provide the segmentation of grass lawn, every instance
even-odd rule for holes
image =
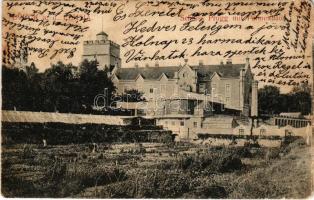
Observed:
[[[158,143],[124,144],[98,144],[98,148],[94,152],[89,144],[73,145],[57,145],[44,148],[37,145],[26,144],[2,145],[2,194],[6,197],[70,197],[125,198],[285,198],[303,198],[310,195],[311,187],[311,158],[310,147],[303,145],[302,141],[296,141],[285,147],[279,148],[254,148],[250,149],[242,147],[208,147],[200,145],[184,144],[170,145]]]

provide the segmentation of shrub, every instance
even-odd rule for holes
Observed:
[[[148,170],[146,173],[141,175],[137,178],[135,178],[136,181],[134,185],[138,188],[135,195],[136,198],[176,198],[181,196],[185,192],[189,190],[190,177],[182,174],[178,174],[166,173],[161,170]]]
[[[99,159],[103,159],[104,157],[105,156],[101,153],[100,153],[97,158]]]
[[[25,144],[22,151],[22,158],[25,159],[33,159],[35,156],[35,151],[34,151],[32,146],[27,144]]]
[[[198,187],[194,190],[188,193],[184,193],[183,198],[195,199],[202,198],[200,199],[217,198],[225,198],[227,197],[227,193],[224,187],[219,186],[215,185],[212,185],[208,186],[200,186]]]
[[[130,181],[127,180],[125,181],[118,182],[104,186],[101,190],[97,192],[97,198],[134,198],[134,187]],[[85,197],[85,196],[84,193],[79,197]],[[86,197],[90,197],[91,196],[86,196]]]
[[[283,145],[281,147],[281,151],[285,154],[289,153],[292,149],[294,149],[298,147],[304,146],[306,144],[304,139],[302,138],[298,138],[300,139],[297,139],[292,142],[287,144],[288,143],[283,143]]]
[[[83,154],[81,155],[82,159],[87,159],[87,155],[85,154]]]
[[[178,159],[175,164],[174,163],[175,168],[183,170],[201,171],[205,170],[207,174],[208,173],[227,172],[229,172],[242,169],[243,165],[240,158],[237,156],[236,152],[220,151],[218,152],[213,152],[209,153],[201,154],[198,156],[192,155],[194,156],[188,155],[190,156],[183,156]]]
[[[41,196],[43,195],[43,191],[38,190],[31,181],[26,180],[15,177],[9,177],[2,175],[1,180],[2,184],[1,191],[4,197],[13,198],[11,197],[17,198],[15,197],[28,198]]]
[[[277,159],[280,158],[280,149],[276,148],[271,148],[267,149],[265,156],[265,160],[268,161],[273,159]]]
[[[239,147],[241,148],[237,148],[235,153],[240,157],[247,158],[252,158],[253,156],[251,152],[250,153],[250,148],[246,147]]]

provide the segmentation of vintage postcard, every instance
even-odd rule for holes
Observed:
[[[3,0],[2,4],[1,139],[1,193],[2,197],[89,198],[164,198],[211,199],[310,198],[313,194],[314,151],[312,147],[314,98],[313,85],[313,42],[313,2],[309,0],[146,0]]]

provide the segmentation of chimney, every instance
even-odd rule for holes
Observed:
[[[149,68],[149,64],[147,62],[145,65],[146,68]]]
[[[244,79],[245,73],[245,69],[242,68],[240,72],[240,78],[243,79]]]
[[[199,60],[199,66],[203,66],[204,65],[203,60]]]
[[[135,68],[138,68],[139,67],[138,63],[135,63]]]
[[[224,65],[224,63],[222,59],[220,62],[220,65]]]
[[[232,59],[227,59],[226,64],[232,64]]]
[[[156,60],[155,65],[155,67],[159,67],[159,64]]]
[[[253,81],[252,86],[252,95],[251,93],[252,97],[250,98],[252,98],[251,107],[251,116],[258,116],[258,83],[257,81]]]
[[[247,70],[250,66],[249,60],[250,62],[250,60],[247,56],[245,66],[245,70]]]
[[[174,78],[177,79],[178,77],[178,72],[174,72]]]

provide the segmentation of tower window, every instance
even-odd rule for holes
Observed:
[[[231,95],[231,85],[230,84],[226,84],[225,87],[225,95],[228,97],[232,96]]]

